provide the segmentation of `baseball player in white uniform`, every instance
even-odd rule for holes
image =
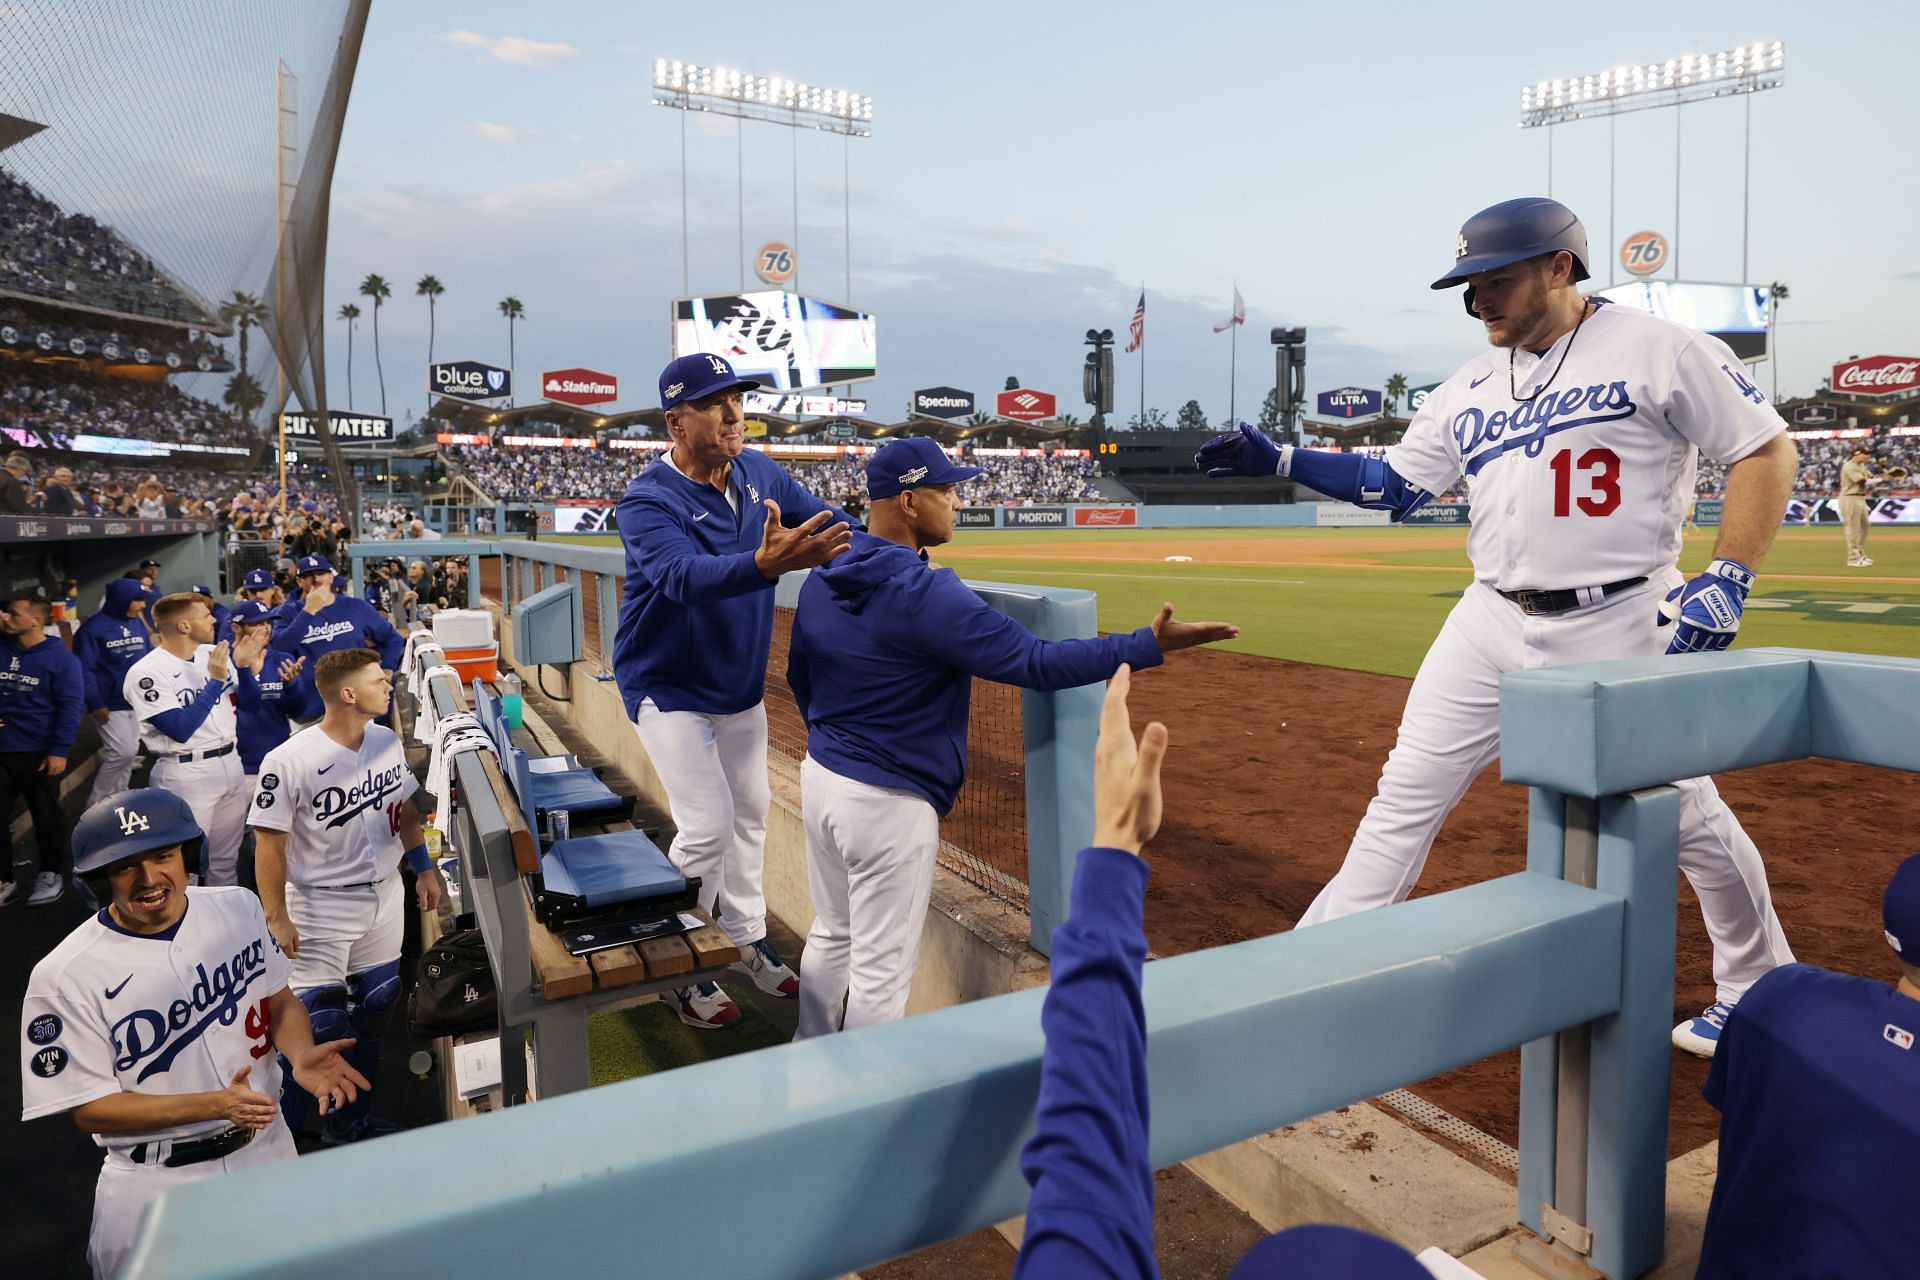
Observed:
[[[388,712],[393,681],[373,649],[349,649],[325,654],[314,678],[326,709],[320,722],[291,736],[262,759],[248,818],[256,837],[256,876],[269,927],[293,965],[291,981],[320,1035],[357,1040],[348,1060],[370,1080],[376,1075],[380,1040],[401,991],[400,962],[405,906],[399,867],[403,857],[417,874],[417,901],[423,912],[437,907],[442,887],[426,851],[420,818],[410,798],[419,788],[395,732],[376,722]],[[364,1094],[328,1119],[322,1138],[346,1143],[392,1131],[393,1127],[369,1115],[370,1098]],[[290,1090],[283,1104],[296,1133],[305,1121],[304,1103]]]
[[[34,967],[22,1008],[23,1120],[65,1112],[107,1152],[97,1187],[87,1260],[98,1277],[120,1273],[146,1203],[169,1188],[296,1155],[294,1144],[277,1108],[284,1054],[301,1089],[319,1099],[323,1112],[354,1098],[368,1082],[341,1057],[352,1041],[316,1044],[307,1011],[289,988],[290,964],[270,935],[257,898],[241,888],[188,888],[187,868],[200,860],[204,835],[184,799],[158,788],[118,792],[87,809],[72,834],[76,869],[109,905],[87,919]]]
[[[1798,460],[1784,423],[1723,342],[1679,324],[1581,295],[1576,285],[1588,277],[1586,234],[1572,212],[1551,199],[1521,199],[1494,206],[1469,219],[1456,241],[1456,265],[1434,288],[1467,284],[1466,309],[1484,324],[1491,347],[1435,390],[1382,460],[1275,446],[1253,427],[1213,439],[1195,457],[1212,474],[1281,474],[1329,495],[1403,517],[1466,476],[1474,514],[1468,546],[1475,576],[1420,666],[1378,788],[1339,872],[1301,917],[1303,926],[1398,902],[1410,894],[1441,824],[1477,774],[1498,756],[1498,686],[1502,673],[1571,663],[1725,648],[1738,629],[1743,603],[1782,519]],[[1682,781],[1681,866],[1697,894],[1714,949],[1715,1004],[1674,1029],[1676,1046],[1710,1057],[1728,1011],[1754,980],[1793,958],[1773,908],[1760,854],[1706,777]],[[1708,571],[1687,581],[1679,571],[1680,524],[1692,495],[1699,452],[1731,465],[1723,521]]]
[[[237,749],[237,726],[233,692],[236,686],[227,645],[213,643],[215,624],[208,600],[190,591],[165,596],[152,608],[158,644],[126,671],[122,690],[139,723],[142,747],[154,758],[149,784],[167,789],[187,800],[206,836],[206,867],[194,869],[211,885],[236,885],[239,847],[244,830],[247,784]]]

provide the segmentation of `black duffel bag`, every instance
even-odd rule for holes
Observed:
[[[413,1035],[422,1039],[487,1031],[497,1028],[497,993],[482,935],[478,928],[464,928],[448,933],[422,954],[408,1009],[409,1027]]]

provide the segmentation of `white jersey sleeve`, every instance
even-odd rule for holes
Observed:
[[[114,1070],[115,1044],[97,999],[90,999],[84,983],[66,980],[61,947],[35,967],[22,1007],[22,1121],[64,1112],[121,1090]]]
[[[1401,440],[1388,447],[1384,458],[1393,471],[1409,482],[1434,495],[1445,493],[1459,481],[1464,473],[1464,461],[1454,434],[1445,425],[1449,419],[1446,406],[1450,381],[1430,393],[1415,414]]]
[[[1671,387],[1666,398],[1666,415],[1671,428],[1710,458],[1729,465],[1748,456],[1788,427],[1747,374],[1746,368],[1723,341],[1702,332],[1680,350],[1673,366]]]
[[[311,728],[293,736],[262,758],[246,820],[249,826],[283,832],[291,831],[294,823],[294,815],[300,800],[305,771],[298,766],[298,743],[304,734],[315,730]]]

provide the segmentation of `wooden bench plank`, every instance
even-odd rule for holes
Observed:
[[[536,979],[546,999],[559,999],[590,992],[594,986],[594,970],[587,960],[569,953],[559,939],[535,917],[524,893],[518,896],[521,910],[527,913],[529,948]]]
[[[692,971],[696,967],[693,953],[679,935],[644,940],[637,945],[645,961],[649,978],[656,980]]]
[[[647,969],[642,957],[632,944],[590,953],[587,958],[600,987],[606,989],[643,981],[647,976]]]
[[[722,966],[739,961],[742,957],[741,948],[721,929],[714,923],[711,916],[704,909],[696,908],[691,914],[703,922],[698,929],[688,931],[682,937],[695,957],[696,967],[703,968]]]

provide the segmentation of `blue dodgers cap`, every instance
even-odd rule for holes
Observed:
[[[875,452],[866,464],[869,498],[874,499],[892,497],[906,490],[931,485],[957,483],[980,475],[983,468],[956,465],[937,441],[925,437],[906,437],[890,442]]]
[[[189,589],[193,593],[199,594],[209,599],[216,599],[215,593],[210,585],[202,584],[195,584]]]
[[[670,362],[659,377],[659,392],[663,409],[694,401],[727,389],[756,389],[762,384],[758,381],[738,376],[728,361],[717,355],[700,353],[684,356]]]
[[[336,572],[335,568],[327,557],[315,554],[302,557],[296,563],[296,576],[301,577],[314,573],[325,573],[332,574]]]
[[[269,621],[273,613],[273,609],[263,602],[250,600],[241,602],[232,609],[229,622],[235,626]]]
[[[265,569],[256,569],[247,572],[243,578],[242,589],[247,590],[269,590],[275,585],[272,573]]]
[[[1920,854],[1915,854],[1905,859],[1896,870],[1883,897],[1883,920],[1886,939],[1905,965],[1920,968]]]

